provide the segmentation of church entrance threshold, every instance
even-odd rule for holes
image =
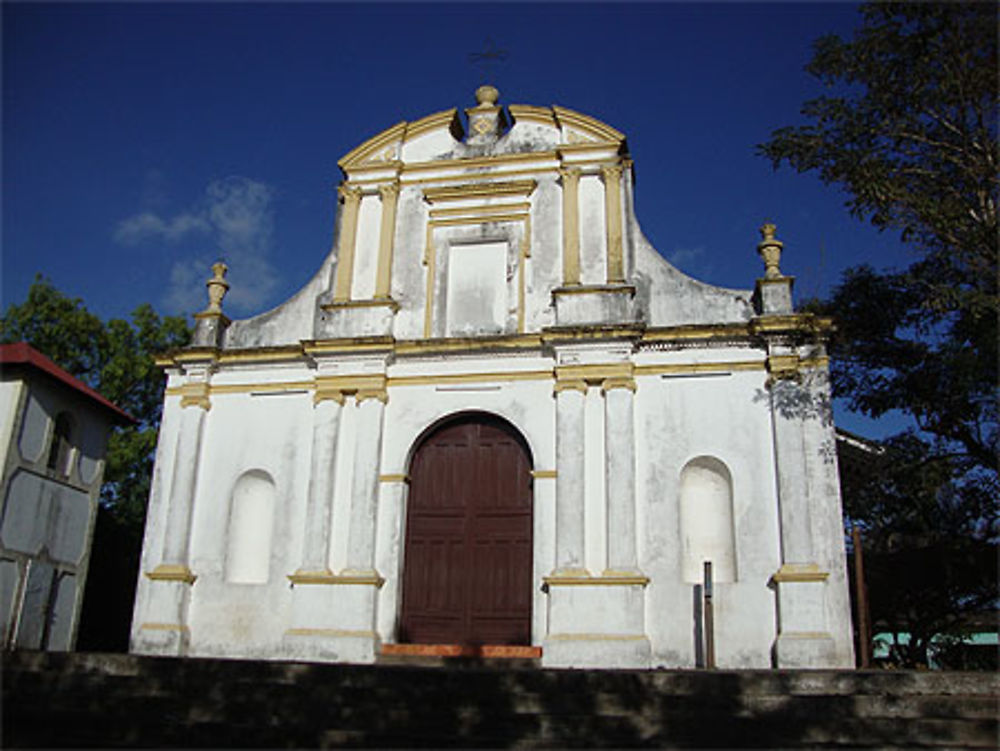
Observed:
[[[439,426],[419,444],[411,463],[404,564],[400,641],[408,644],[452,648],[484,656],[483,650],[531,644],[532,524],[531,458],[522,437],[505,421],[483,414],[460,416]]]

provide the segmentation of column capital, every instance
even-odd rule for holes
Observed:
[[[362,191],[360,187],[345,184],[341,184],[337,189],[339,199],[346,203],[356,203],[360,202],[362,195]]]
[[[581,176],[582,170],[578,167],[560,165],[559,170],[559,174],[564,181],[577,182]]]
[[[206,411],[210,410],[211,406],[209,386],[207,382],[200,381],[196,382],[183,384],[180,389],[181,397],[180,407],[184,408],[193,406],[198,407]]]
[[[400,190],[400,186],[399,182],[394,180],[394,181],[382,184],[378,186],[379,195],[383,201],[395,199],[398,195]]]
[[[577,391],[586,396],[589,387],[585,379],[579,378],[572,378],[570,379],[561,379],[556,381],[553,394],[557,395],[565,391]]]
[[[601,385],[601,391],[602,395],[606,395],[610,391],[614,389],[626,389],[635,394],[637,387],[634,378],[628,377],[612,377],[604,380]]]
[[[190,585],[194,583],[197,577],[186,564],[173,564],[161,563],[152,570],[145,573],[146,577],[153,581],[179,581]]]
[[[620,181],[623,171],[623,166],[619,164],[615,164],[613,165],[603,165],[600,169],[602,178],[606,183],[611,182],[616,183]]]

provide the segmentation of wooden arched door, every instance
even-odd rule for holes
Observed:
[[[531,457],[522,436],[505,421],[487,414],[462,415],[439,426],[422,440],[411,461],[409,498],[407,512],[400,642],[473,645],[490,644],[530,644],[532,577],[532,514]]]

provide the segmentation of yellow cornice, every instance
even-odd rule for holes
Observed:
[[[509,105],[508,109],[512,116],[515,122],[531,122],[557,128],[558,126],[551,108],[526,105]]]
[[[489,383],[511,381],[526,381],[551,380],[553,376],[552,369],[542,370],[468,373],[442,373],[431,375],[394,376],[387,379],[388,387],[426,385],[441,385],[475,383]]]
[[[505,335],[489,337],[403,340],[396,341],[394,349],[397,355],[430,355],[457,352],[542,348],[543,342],[542,336],[537,334],[525,334],[523,335]]]
[[[765,367],[765,360],[761,360],[688,363],[637,365],[635,369],[635,376],[649,376],[679,374],[701,374],[752,371],[763,371]]]
[[[436,129],[447,128],[454,138],[455,133],[451,131],[457,126],[460,133],[461,129],[457,108],[447,110],[432,114],[412,122],[407,125],[404,139],[404,143],[416,138]]]
[[[599,285],[582,285],[577,285],[557,287],[552,289],[552,295],[559,295],[600,294],[627,294],[631,297],[634,297],[636,290],[635,286],[627,284]]]
[[[544,329],[541,335],[542,341],[547,344],[569,341],[587,341],[603,339],[639,339],[645,330],[641,327],[622,325],[606,326],[554,327]]]
[[[381,588],[385,582],[384,578],[374,572],[338,574],[334,574],[327,569],[315,571],[308,571],[300,570],[286,577],[294,585],[312,584],[325,585],[366,585]]]
[[[555,105],[551,108],[559,125],[572,127],[598,140],[619,143],[625,141],[625,135],[614,128],[590,116],[562,107]]]
[[[405,133],[407,124],[404,120],[382,131],[364,142],[343,156],[338,162],[338,166],[346,172],[355,167],[362,165],[370,159],[375,153],[388,147],[392,144],[401,142]]]
[[[531,476],[535,479],[557,479],[557,470],[531,470]]]
[[[619,362],[615,363],[599,363],[579,365],[565,365],[555,367],[556,382],[566,382],[582,381],[594,385],[600,385],[609,380],[615,379],[615,386],[625,385],[621,383],[617,383],[617,379],[627,380],[631,381],[634,373],[634,365],[630,362]]]
[[[532,193],[538,183],[533,180],[520,180],[504,182],[480,182],[424,189],[424,198],[430,203],[464,200],[472,198],[484,198],[508,196],[527,197]]]
[[[431,220],[460,216],[466,216],[480,218],[507,212],[529,212],[531,207],[530,202],[518,202],[516,203],[508,203],[488,205],[477,205],[469,206],[431,209],[429,213]]]
[[[748,324],[707,324],[703,325],[687,325],[663,328],[654,328],[646,329],[642,335],[641,342],[679,342],[709,340],[740,339],[747,339],[750,335],[750,330]]]
[[[832,332],[834,325],[833,320],[828,317],[822,317],[809,313],[800,313],[796,314],[757,316],[748,323],[750,333],[756,335],[802,333],[817,335],[826,335]]]

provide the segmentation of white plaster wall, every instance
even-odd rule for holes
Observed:
[[[770,648],[775,636],[774,598],[766,583],[780,565],[773,451],[770,439],[767,401],[759,399],[766,374],[752,371],[715,376],[668,378],[657,376],[639,378],[636,398],[640,535],[640,566],[651,579],[647,595],[646,628],[653,644],[654,664],[678,667],[694,666],[692,586],[682,580],[679,499],[681,470],[693,457],[714,456],[726,464],[733,478],[733,515],[737,544],[737,582],[718,584],[715,591],[717,661],[720,667],[769,667]]]
[[[381,202],[378,194],[364,195],[360,204],[357,229],[352,286],[352,299],[363,300],[371,299],[374,295],[375,281],[380,240]]]
[[[206,416],[198,482],[192,519],[191,568],[199,578],[192,587],[189,617],[192,653],[207,655],[259,657],[276,657],[291,609],[291,592],[286,576],[297,568],[301,549],[311,450],[312,398],[308,393],[278,394],[267,395],[217,394],[212,396],[212,408]],[[265,584],[239,584],[226,582],[225,570],[230,501],[237,478],[249,470],[263,471],[273,479],[276,490],[268,578]]]
[[[583,174],[579,181],[580,248],[581,284],[605,284],[607,279],[606,234],[604,185],[598,174]]]

